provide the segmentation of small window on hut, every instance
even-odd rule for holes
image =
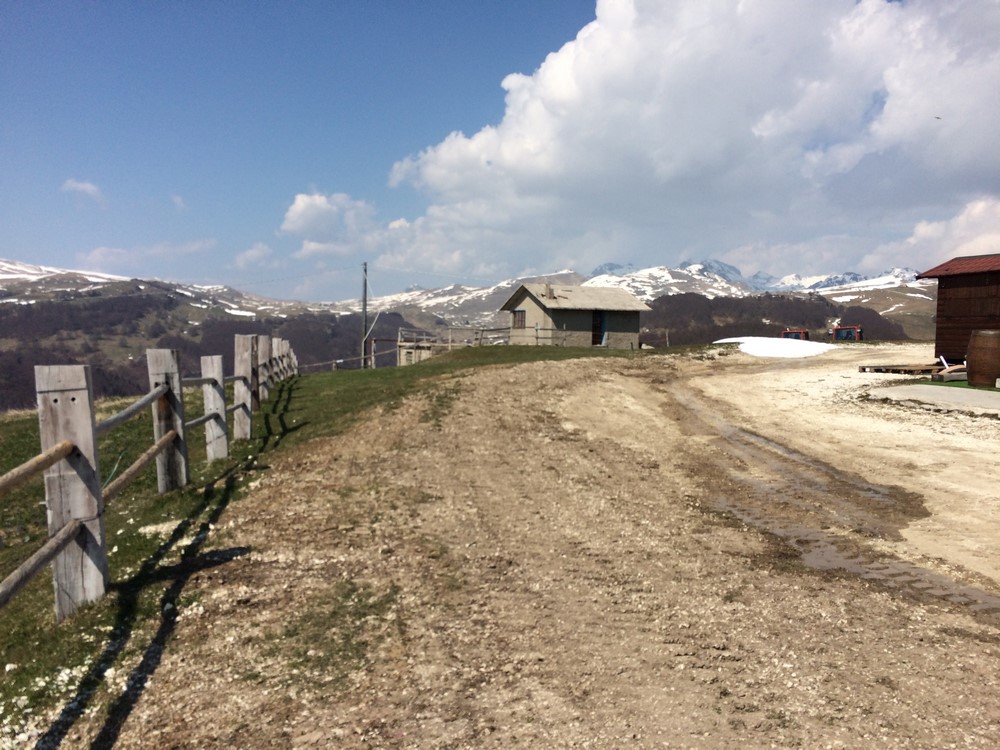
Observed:
[[[513,317],[512,322],[512,327],[515,329],[524,329],[526,326],[526,310],[514,310],[512,313]]]

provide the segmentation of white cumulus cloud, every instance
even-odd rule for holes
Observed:
[[[1000,149],[995,148],[995,125],[1000,119],[1000,4],[992,0],[886,2],[882,0],[710,0],[599,0],[595,19],[529,75],[511,74],[502,81],[506,105],[503,119],[470,135],[458,132],[393,165],[389,184],[414,187],[430,201],[426,214],[390,231],[369,229],[386,265],[439,269],[497,268],[513,274],[532,267],[573,266],[583,271],[608,259],[651,265],[677,263],[689,257],[739,258],[743,271],[818,272],[907,262],[907,234],[920,222],[947,222],[966,211],[969,195],[1000,196]],[[313,238],[344,221],[335,196],[299,195],[285,218],[286,232],[312,227]],[[986,241],[968,237],[960,247],[978,247]]]
[[[924,271],[955,256],[983,255],[1000,252],[1000,198],[990,197],[971,201],[954,217],[941,221],[921,221],[914,227],[911,234],[903,240],[882,245],[864,258],[860,266],[862,270],[874,272],[896,265],[903,265]]]
[[[101,190],[98,186],[93,183],[85,181],[80,181],[72,178],[64,181],[60,189],[61,191],[73,193],[84,196],[93,200],[102,206],[105,205],[105,199]]]
[[[328,195],[315,193],[296,195],[291,206],[287,209],[281,229],[286,232],[316,239],[326,239],[338,236],[357,236],[374,228],[374,208],[364,201],[354,199],[347,194],[339,193]]]

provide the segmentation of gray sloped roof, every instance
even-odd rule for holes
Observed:
[[[548,309],[571,310],[642,311],[651,310],[648,306],[627,291],[619,288],[573,286],[539,283],[528,283],[520,286],[500,309],[505,310],[512,310],[524,292],[537,300],[539,304]]]

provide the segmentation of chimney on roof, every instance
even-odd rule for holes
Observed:
[[[550,282],[546,282],[545,287],[545,296],[550,299],[554,299],[554,296]]]

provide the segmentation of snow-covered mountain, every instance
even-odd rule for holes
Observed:
[[[153,293],[170,295],[182,300],[195,311],[220,312],[230,316],[247,318],[284,316],[305,310],[304,304],[270,300],[220,285],[194,285],[150,279],[142,280],[96,272],[69,270],[0,259],[0,303],[26,305],[45,300],[66,300],[97,295],[126,295],[138,293]]]
[[[624,264],[609,262],[601,265],[591,271],[590,277],[605,275],[623,275],[635,272],[637,270],[632,263]]]
[[[405,292],[368,300],[370,309],[398,311],[417,322],[416,315],[429,324],[428,317],[441,319],[452,325],[503,326],[507,320],[496,312],[521,283],[533,281],[623,288],[646,303],[663,296],[692,293],[708,297],[745,297],[764,293],[781,294],[821,294],[835,301],[853,301],[864,305],[866,299],[875,307],[899,309],[903,303],[896,300],[869,299],[873,291],[898,289],[900,294],[931,301],[936,300],[936,283],[932,280],[915,281],[916,272],[911,269],[892,269],[871,278],[853,272],[805,277],[793,275],[778,279],[760,272],[748,279],[734,266],[715,260],[685,261],[678,267],[658,266],[636,270],[629,264],[603,264],[588,278],[567,269],[544,276],[506,280],[487,288],[457,285],[436,289],[411,288]],[[360,310],[360,299],[331,303],[334,309],[345,312]]]
[[[476,287],[456,285],[435,289],[412,288],[404,292],[369,299],[369,310],[401,312],[417,324],[422,316],[440,318],[450,324],[459,325],[499,326],[506,324],[506,317],[498,315],[497,311],[522,283],[541,282],[569,285],[579,285],[587,278],[570,270],[562,270],[550,274],[505,280],[488,287]],[[328,304],[333,310],[343,312],[358,312],[362,306],[359,298]]]
[[[451,325],[505,326],[506,318],[496,312],[521,283],[544,281],[559,284],[577,284],[623,288],[647,303],[659,297],[692,292],[706,297],[743,297],[760,294],[820,294],[835,302],[860,304],[889,313],[919,304],[928,309],[936,298],[936,281],[915,279],[915,270],[895,268],[871,278],[853,272],[805,277],[794,274],[778,279],[760,272],[746,279],[738,268],[718,260],[684,261],[677,267],[658,266],[636,270],[632,265],[608,263],[597,267],[589,278],[568,269],[540,276],[508,279],[487,287],[456,285],[433,289],[414,287],[399,293],[369,299],[370,311],[399,311],[417,326],[444,322]],[[72,271],[0,260],[0,302],[25,303],[58,295],[86,293],[95,288],[118,284],[133,286],[144,282],[106,274]],[[157,281],[198,308],[223,310],[227,315],[253,317],[285,316],[304,311],[356,312],[361,308],[360,299],[308,304],[270,300],[221,286],[208,287]]]
[[[125,277],[114,276],[106,274],[91,272],[71,271],[0,259],[0,284],[10,284],[14,282],[24,282],[37,283],[47,280],[57,279],[61,277],[70,282],[81,279],[90,283],[105,283],[111,281],[125,280]]]
[[[711,298],[726,296],[741,297],[756,293],[737,268],[719,261],[707,260],[698,262],[687,261],[677,268],[662,266],[643,269],[625,274],[606,273],[592,277],[584,282],[583,286],[615,287],[624,289],[641,299],[648,302],[658,297],[684,293],[696,293]]]
[[[621,287],[647,302],[661,296],[691,292],[712,298],[722,296],[741,297],[765,292],[776,293],[819,293],[826,294],[907,286],[919,289],[936,288],[934,280],[916,280],[917,272],[911,269],[892,268],[872,278],[853,272],[803,277],[793,274],[778,279],[760,272],[747,278],[734,266],[715,260],[704,260],[696,262],[688,261],[673,269],[663,266],[644,269],[625,274],[606,273],[589,279],[583,285]]]

